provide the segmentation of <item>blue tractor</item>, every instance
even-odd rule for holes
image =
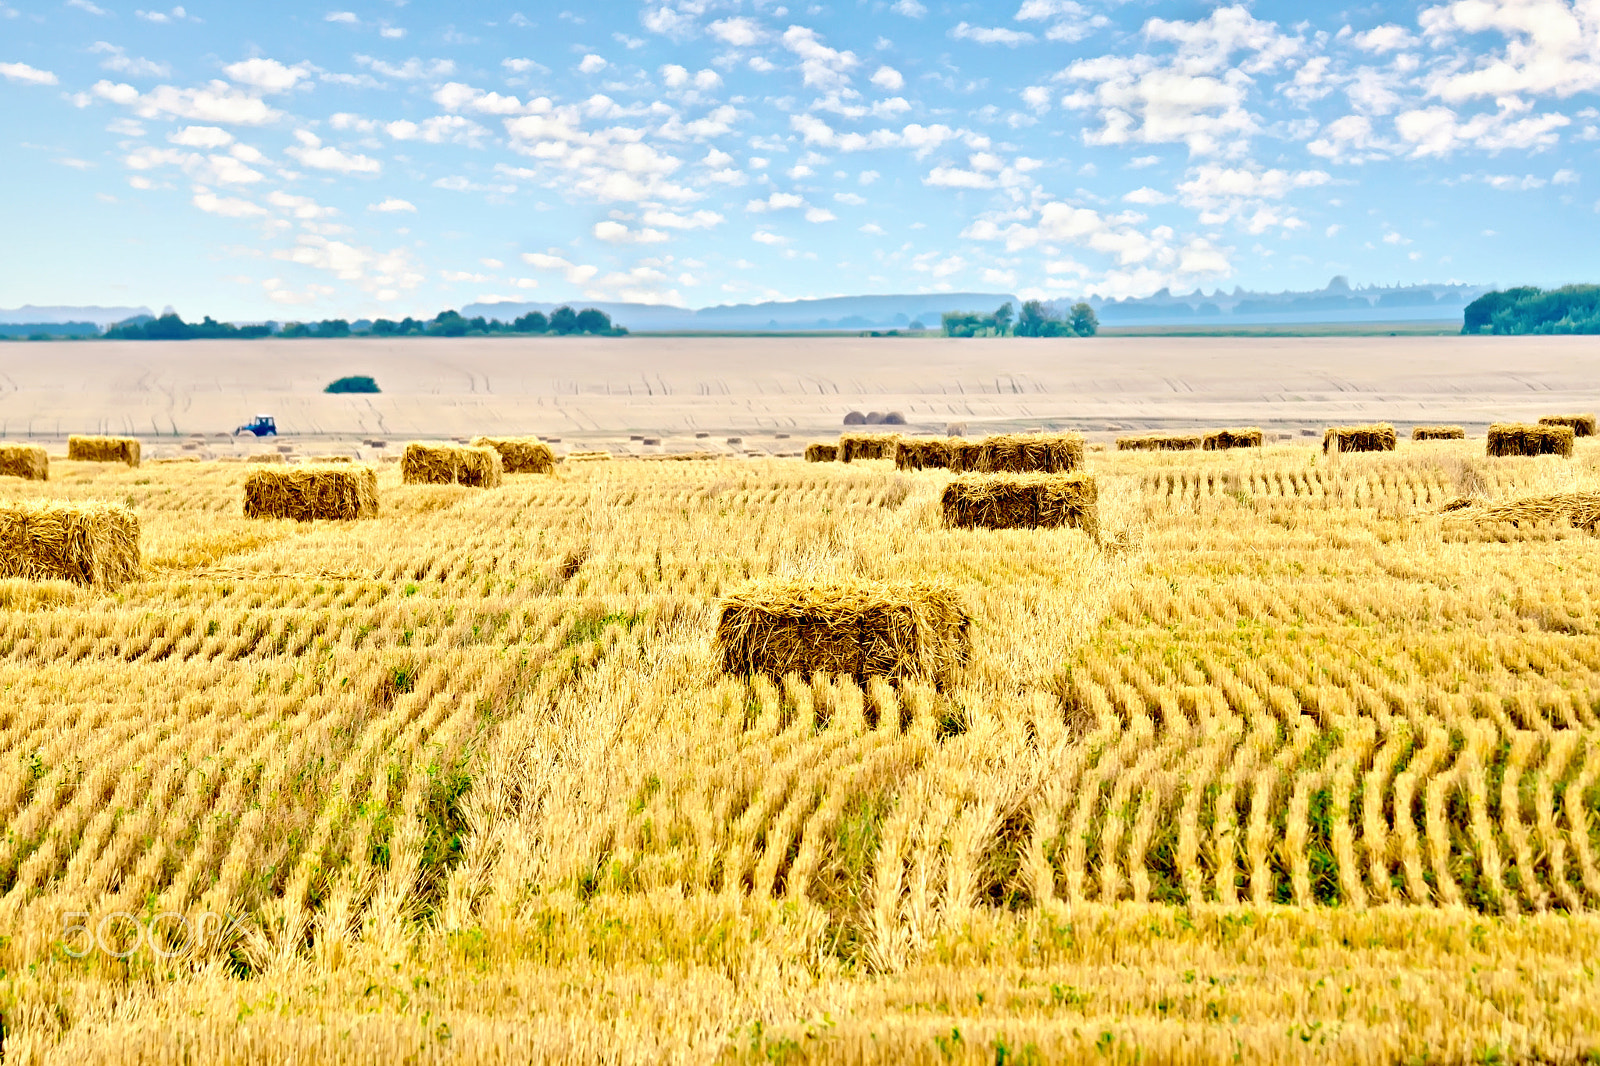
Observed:
[[[277,435],[277,428],[273,416],[262,414],[256,416],[253,422],[237,427],[234,432],[234,436],[248,433],[258,437]]]

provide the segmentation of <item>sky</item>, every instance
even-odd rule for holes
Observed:
[[[1337,273],[1358,284],[1437,282],[1558,284],[1597,277],[1600,0],[1463,0],[1347,6],[1268,1],[1226,4],[1055,0],[956,3],[937,0],[657,0],[565,6],[532,2],[213,2],[147,9],[115,0],[0,0],[0,304],[144,305],[237,320],[420,315],[481,300],[619,300],[692,306],[884,292],[986,291],[1053,300],[1202,289],[1316,289]]]

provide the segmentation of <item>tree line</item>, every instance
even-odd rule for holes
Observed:
[[[1030,300],[1023,303],[1019,313],[1008,300],[992,313],[966,312],[949,312],[942,315],[942,333],[948,337],[1012,336],[1024,337],[1088,337],[1097,334],[1099,324],[1093,308],[1084,301],[1073,305],[1065,318],[1057,316],[1047,304],[1038,300]]]
[[[1464,311],[1463,334],[1600,334],[1600,285],[1570,285],[1548,291],[1529,286],[1487,293],[1468,304]]]
[[[427,321],[408,317],[398,321],[383,319],[353,323],[345,319],[328,319],[317,322],[290,322],[276,328],[273,324],[238,326],[214,321],[209,315],[197,323],[186,322],[174,312],[151,319],[132,320],[112,326],[102,335],[108,340],[256,339],[272,336],[287,338],[312,338],[420,336],[456,337],[503,334],[627,336],[628,330],[614,324],[607,313],[595,308],[577,310],[565,305],[547,315],[534,310],[509,322],[481,317],[466,318],[454,310],[443,311]]]

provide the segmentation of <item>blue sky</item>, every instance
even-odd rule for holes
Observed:
[[[1534,282],[1595,280],[1600,5],[1591,0],[1456,0],[1439,4],[1169,3],[1080,0],[801,2],[680,0],[564,6],[527,2],[211,3],[145,9],[114,0],[0,0],[1,304],[146,304],[243,320],[426,313],[479,300],[631,300],[692,306],[859,293],[979,289],[1053,298],[1218,288],[1316,288],[1338,272],[1358,284],[1403,281]]]

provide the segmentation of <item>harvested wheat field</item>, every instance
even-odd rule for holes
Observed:
[[[1282,444],[1234,451],[1103,451],[1074,456],[1097,487],[1099,542],[1072,528],[947,528],[940,503],[952,472],[753,458],[677,463],[573,462],[485,493],[459,484],[404,484],[397,464],[378,470],[379,516],[358,522],[259,522],[240,511],[247,464],[53,464],[49,481],[6,480],[6,507],[110,501],[138,520],[136,566],[116,589],[23,570],[0,586],[0,1001],[7,1063],[1037,1062],[1196,1063],[1580,1062],[1600,1052],[1600,561],[1593,521],[1600,446],[1584,438],[1570,457],[1486,458],[1481,441],[1404,441],[1373,455]],[[793,620],[837,627],[842,659],[805,657]],[[862,647],[918,669],[859,669]]]

